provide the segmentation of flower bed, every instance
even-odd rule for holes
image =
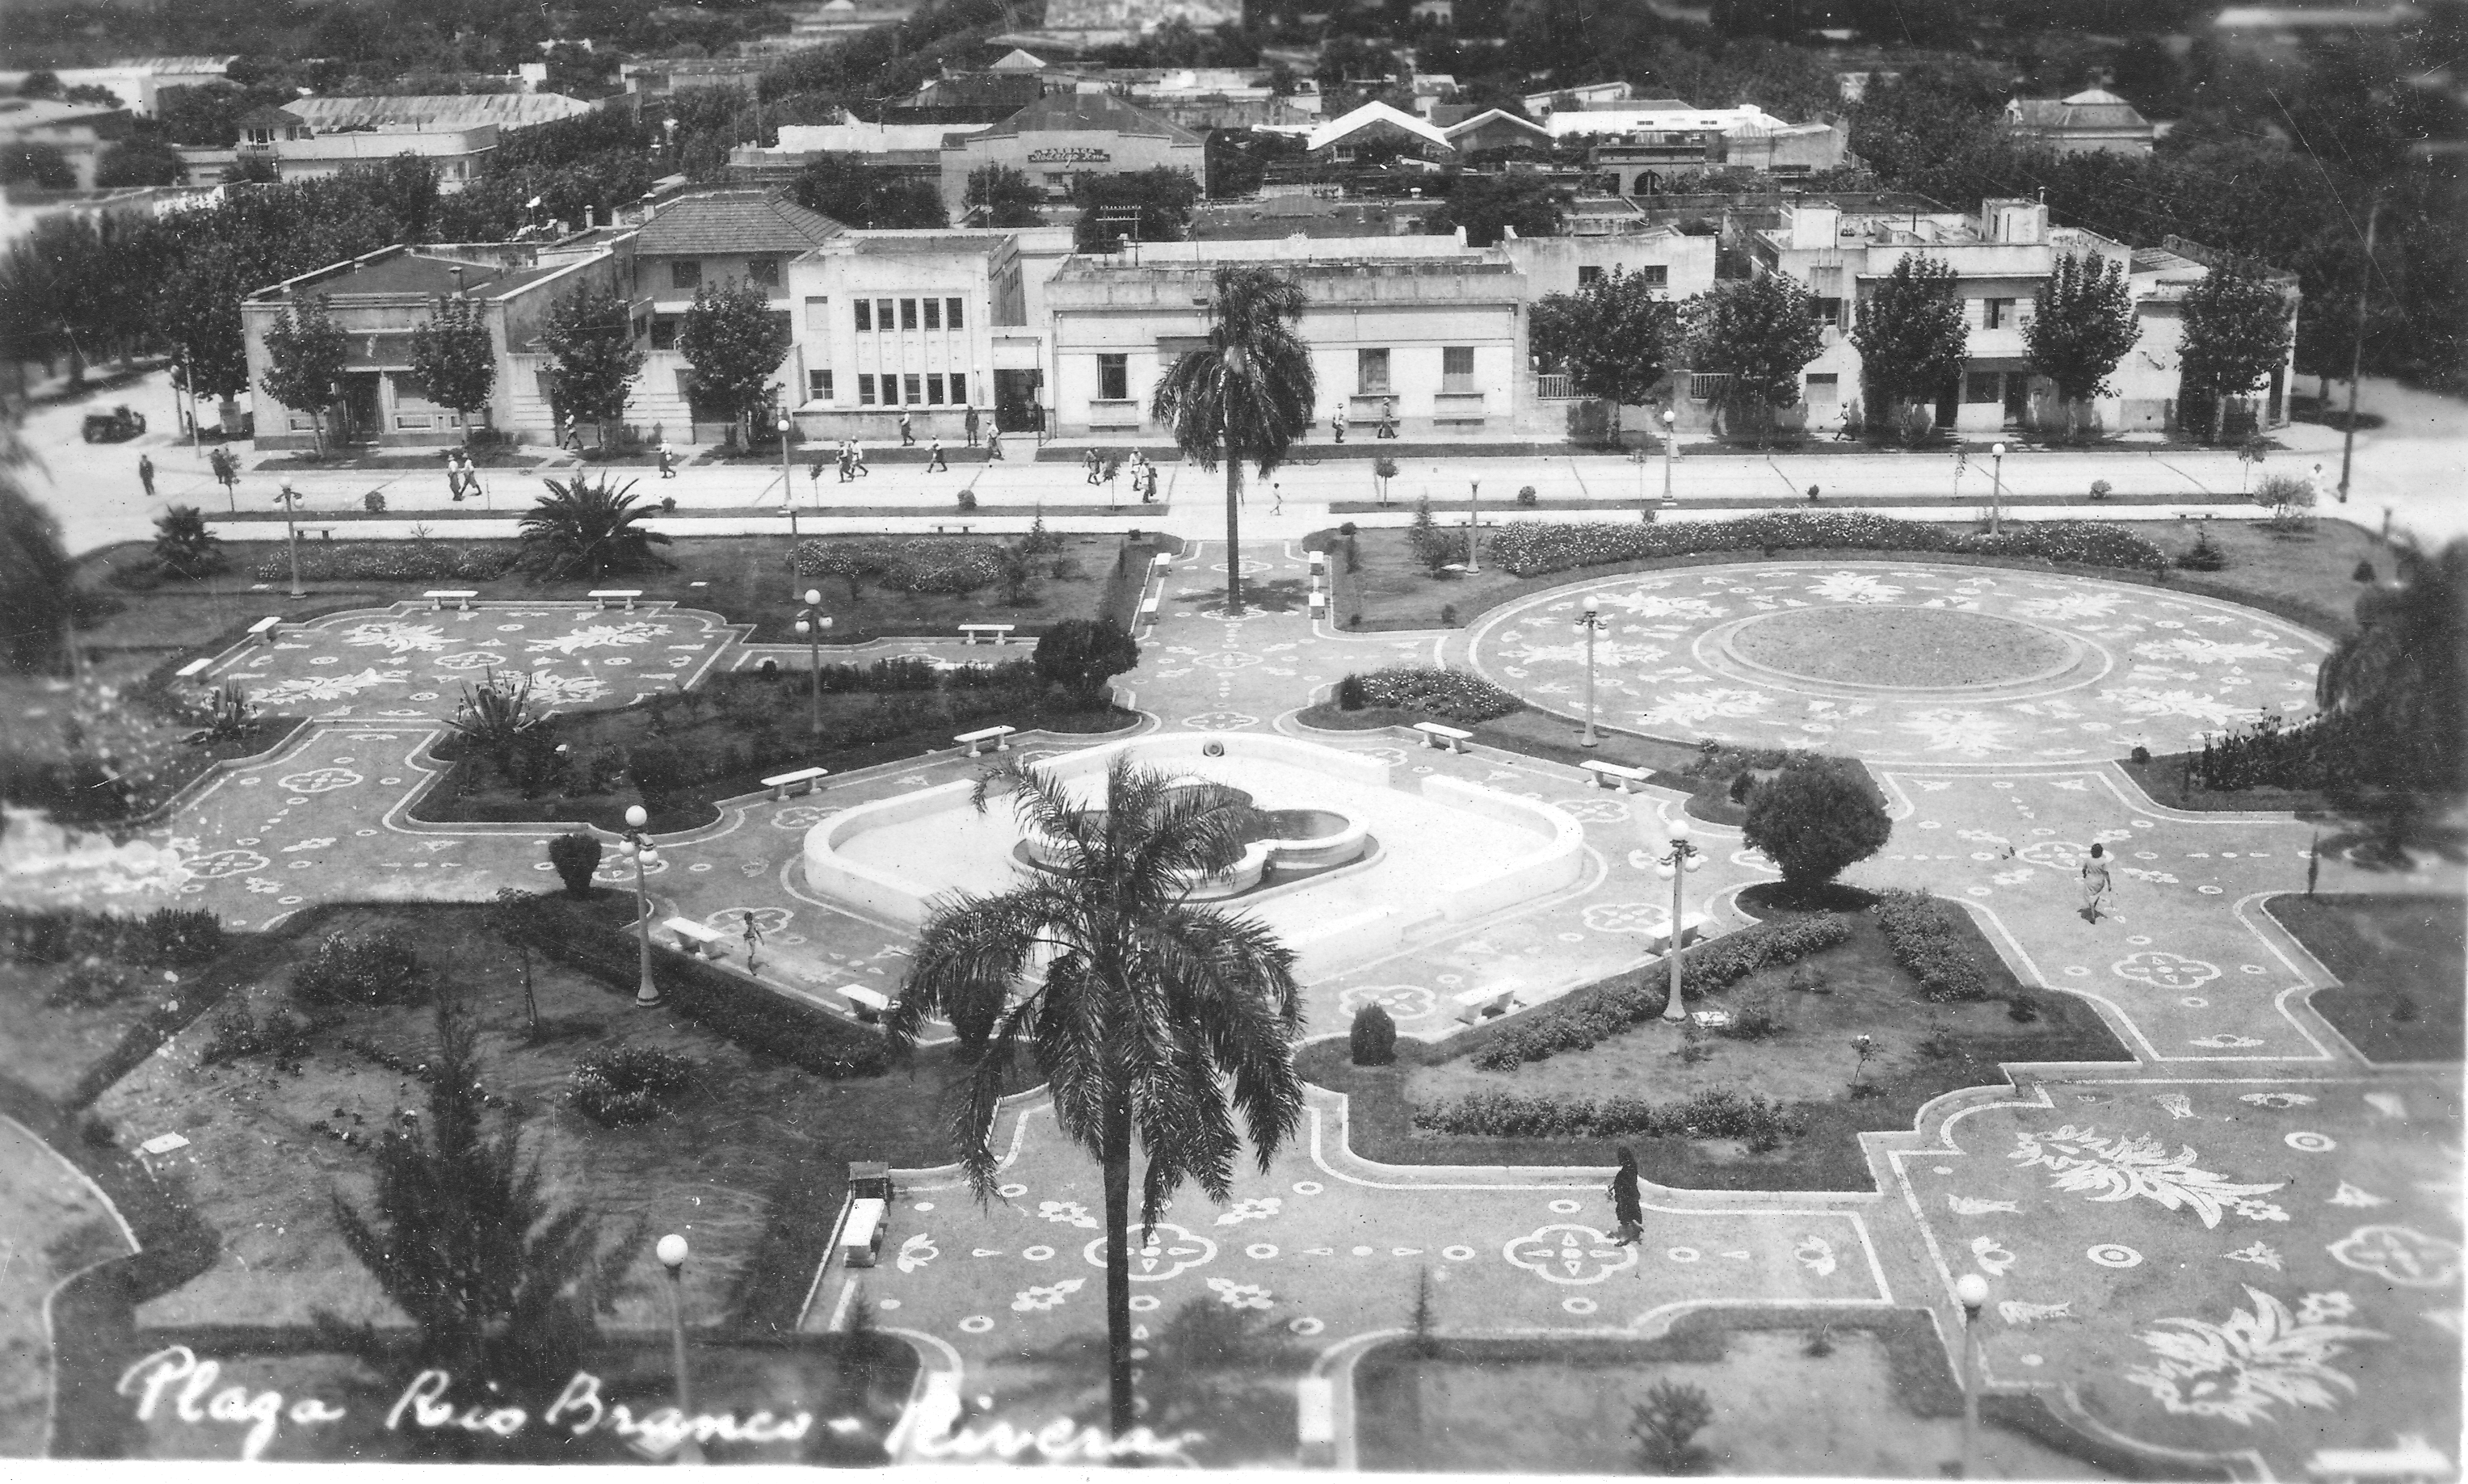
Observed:
[[[1941,1003],[1982,999],[1988,993],[1988,970],[1962,943],[1956,931],[1957,913],[1952,907],[1926,893],[1897,890],[1883,893],[1872,911],[1898,962],[1918,980],[1929,1000]]]
[[[1428,718],[1458,725],[1471,725],[1522,710],[1522,702],[1509,692],[1464,672],[1450,668],[1399,666],[1347,677],[1347,681],[1359,681],[1361,706],[1413,711]],[[1350,688],[1341,684],[1340,695]]]
[[[1511,1070],[1525,1062],[1544,1060],[1556,1051],[1590,1048],[1630,1024],[1659,1016],[1668,1002],[1662,969],[1657,965],[1579,992],[1534,1013],[1473,1053],[1473,1064],[1485,1070]],[[1684,960],[1681,983],[1682,998],[1698,997],[1728,986],[1763,967],[1790,962],[1848,941],[1851,925],[1831,915],[1758,925],[1698,947]]]
[[[1938,525],[1853,512],[1811,513],[1775,513],[1716,522],[1557,524],[1526,521],[1508,522],[1489,541],[1493,562],[1521,578],[1622,561],[1730,551],[1758,551],[1769,557],[1792,549],[1941,552],[2156,571],[2167,569],[2169,559],[2158,546],[2111,523],[2075,521],[2034,522],[1999,535],[1950,531]]]
[[[490,581],[504,577],[515,564],[518,550],[513,545],[471,546],[419,540],[410,542],[369,542],[315,543],[299,549],[299,570],[302,581],[365,580],[372,581],[445,580]],[[258,562],[253,575],[262,582],[288,582],[290,571],[288,555],[281,550]]]
[[[793,559],[799,575],[870,581],[887,589],[903,592],[967,594],[998,584],[1004,573],[998,548],[984,542],[955,538],[921,537],[903,540],[814,540],[797,546]]]
[[[1640,1098],[1567,1099],[1502,1093],[1475,1093],[1416,1110],[1415,1128],[1444,1133],[1513,1137],[1579,1138],[1652,1137],[1737,1138],[1762,1153],[1805,1130],[1806,1118],[1766,1098],[1709,1088],[1682,1103],[1656,1106]]]

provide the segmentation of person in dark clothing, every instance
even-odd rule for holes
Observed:
[[[1638,1166],[1632,1151],[1626,1145],[1619,1148],[1619,1167],[1609,1188],[1618,1227],[1612,1241],[1619,1244],[1633,1244],[1642,1237],[1642,1210]]]
[[[149,455],[141,454],[137,469],[146,497],[151,499],[155,494],[155,468]]]

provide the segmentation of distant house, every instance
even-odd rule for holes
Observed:
[[[158,57],[129,59],[94,67],[61,69],[55,72],[65,91],[86,86],[100,87],[113,94],[121,105],[139,118],[158,115],[161,92],[171,88],[198,86],[223,80],[229,65],[240,58],[236,55]],[[20,71],[0,72],[0,90],[16,93],[29,74]]]
[[[93,190],[101,153],[130,131],[131,122],[128,110],[108,105],[14,98],[0,99],[0,147],[45,146],[57,149],[75,174],[77,190]]]
[[[1410,17],[1415,23],[1444,27],[1453,26],[1453,0],[1415,0],[1409,9]]]
[[[442,190],[455,191],[478,176],[502,134],[591,112],[592,105],[558,93],[301,98],[280,107],[261,107],[240,120],[240,137],[235,148],[179,146],[189,184],[214,184],[236,163],[263,162],[281,179],[317,178],[411,154],[426,159],[437,168]]]
[[[857,157],[863,163],[904,178],[941,185],[943,149],[955,138],[985,129],[987,125],[893,124],[868,123],[844,114],[841,124],[780,126],[775,146],[741,145],[730,150],[729,170],[732,182],[746,185],[775,185],[789,182],[808,165],[827,154]]]
[[[626,93],[642,98],[661,98],[703,88],[738,88],[751,95],[758,84],[766,60],[759,57],[737,58],[648,58],[621,63],[619,70]]]
[[[942,188],[947,206],[955,217],[962,211],[969,175],[979,169],[999,165],[1023,172],[1052,199],[1067,198],[1076,175],[1131,173],[1158,168],[1181,170],[1206,190],[1205,144],[1200,134],[1106,92],[1072,92],[1047,96],[990,128],[948,139],[941,152]]]
[[[787,328],[795,328],[787,264],[847,231],[841,223],[794,204],[780,191],[728,188],[686,193],[662,206],[641,228],[633,249],[631,293],[649,354],[628,410],[628,422],[678,429],[694,426],[697,442],[724,438],[732,425],[713,409],[697,406],[688,387],[688,364],[676,349],[683,318],[699,287],[740,279],[763,289],[774,313]],[[807,379],[793,348],[779,369],[778,379],[788,389],[805,386]]]
[[[1498,108],[1474,111],[1443,126],[1444,137],[1462,155],[1523,148],[1547,150],[1552,139],[1547,128]]]
[[[1305,137],[1306,149],[1314,160],[1342,164],[1352,163],[1367,151],[1435,161],[1452,158],[1458,150],[1446,132],[1421,118],[1374,101],[1312,129]]]
[[[2017,136],[2066,154],[2104,150],[2136,155],[2150,154],[2157,130],[2128,101],[2102,89],[2091,88],[2056,101],[2010,99],[2004,109],[2005,127]]]

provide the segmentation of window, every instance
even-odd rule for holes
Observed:
[[[651,348],[656,351],[672,351],[675,349],[680,321],[679,316],[658,315],[651,319],[650,336]]]
[[[808,297],[805,301],[805,327],[810,331],[819,332],[828,330],[827,315],[829,301],[827,297]]]
[[[1102,354],[1097,356],[1098,382],[1097,399],[1101,400],[1122,400],[1128,399],[1128,356],[1123,354]]]
[[[1811,301],[1813,318],[1820,324],[1840,325],[1842,309],[1842,301],[1838,297],[1815,297]]]
[[[903,400],[909,404],[918,404],[924,400],[922,394],[922,377],[916,374],[908,374],[902,377],[903,384]]]
[[[676,290],[690,291],[699,287],[701,281],[701,265],[697,260],[673,260],[670,264],[672,287]]]
[[[1964,402],[1976,404],[2000,402],[2000,373],[1971,373],[1966,379]]]
[[[2011,327],[2015,324],[2013,300],[2002,298],[1990,298],[1982,301],[1982,328],[1993,330]]]
[[[677,397],[688,401],[691,409],[693,400],[692,372],[680,370],[674,373],[675,393]]]
[[[904,331],[918,329],[917,300],[912,299],[902,299],[900,303],[900,328]]]
[[[780,264],[778,259],[766,258],[754,258],[748,260],[746,266],[746,277],[749,283],[758,286],[778,287],[780,283]]]
[[[648,316],[632,319],[630,326],[630,335],[637,340],[641,340],[648,335],[651,322]]]
[[[807,377],[809,400],[830,401],[834,395],[834,373],[830,370],[810,370]]]
[[[942,301],[932,298],[923,300],[924,330],[938,331],[942,328],[941,317]]]
[[[1839,374],[1811,374],[1807,377],[1806,399],[1811,403],[1834,403],[1839,398]]]
[[[954,404],[966,404],[968,400],[965,382],[965,376],[961,374],[951,374],[948,379],[950,402]]]
[[[872,315],[872,304],[870,300],[858,299],[855,301],[855,329],[860,332],[869,332],[873,330]]]
[[[963,300],[957,296],[945,300],[947,328],[955,331],[964,329],[963,308]]]
[[[926,377],[926,401],[930,404],[940,405],[945,403],[945,377],[938,374],[932,374]],[[927,301],[928,307],[932,307],[932,301]]]
[[[1390,390],[1389,353],[1387,349],[1358,351],[1358,395],[1386,395]]]
[[[1577,270],[1577,282],[1581,287],[1600,281],[1604,273],[1599,266],[1589,265],[1580,265]]]
[[[900,400],[899,388],[900,377],[894,374],[881,374],[879,378],[881,402],[885,405],[898,405]]]
[[[889,299],[878,299],[876,303],[876,329],[880,331],[888,332],[894,329],[894,302]]]
[[[859,405],[872,405],[876,403],[876,377],[871,374],[859,374],[857,378],[857,384],[858,400]]]
[[[1445,393],[1471,393],[1477,390],[1474,384],[1474,353],[1473,347],[1444,347],[1443,352],[1443,378],[1441,390]]]

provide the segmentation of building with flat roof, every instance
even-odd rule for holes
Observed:
[[[581,286],[624,287],[632,234],[602,230],[559,243],[394,246],[287,280],[247,296],[240,305],[259,447],[306,448],[318,442],[318,420],[279,404],[262,385],[271,363],[264,347],[265,331],[295,305],[321,298],[348,339],[341,400],[324,418],[327,442],[400,447],[447,446],[466,441],[463,416],[428,400],[411,371],[412,333],[448,297],[469,298],[481,306],[499,368],[489,405],[473,422],[521,441],[553,442],[557,427],[541,374],[547,358],[538,342],[551,304]]]
[[[164,89],[197,86],[225,80],[229,66],[240,58],[235,55],[215,56],[176,56],[134,58],[94,67],[71,68],[54,72],[65,90],[88,86],[103,88],[115,96],[119,105],[138,117],[156,117]],[[24,71],[0,71],[0,90],[15,93],[31,74]]]
[[[93,190],[102,153],[130,133],[131,117],[127,109],[106,105],[19,98],[0,98],[0,147],[46,146],[58,151],[75,175],[75,189]]]
[[[629,411],[629,420],[678,433],[691,426],[693,442],[717,441],[732,436],[733,422],[697,404],[688,382],[689,365],[675,348],[684,316],[701,286],[741,280],[763,289],[772,311],[792,332],[792,348],[779,370],[779,380],[789,389],[806,383],[793,340],[798,306],[789,285],[789,263],[848,231],[842,223],[795,204],[780,190],[720,188],[687,192],[660,205],[638,229],[629,262],[632,312],[648,356]]]
[[[1829,115],[1808,124],[1791,124],[1751,105],[1713,110],[1622,104],[1616,107],[1564,108],[1552,113],[1545,124],[1554,141],[1595,140],[1588,155],[1588,168],[1604,176],[1612,194],[1656,194],[1667,181],[1685,174],[1718,170],[1753,171],[1791,179],[1840,167],[1848,155],[1848,121]]]
[[[2091,88],[2059,100],[2009,100],[2002,111],[2006,129],[2018,137],[2066,154],[2104,150],[2134,155],[2149,155],[2157,136],[2156,128],[2127,101],[2101,88]]]
[[[504,93],[387,96],[318,96],[296,99],[283,107],[320,134],[354,129],[450,129],[491,126],[511,132],[594,112],[594,104],[558,93]]]
[[[494,124],[429,125],[404,123],[319,130],[287,105],[256,109],[240,120],[240,139],[232,148],[178,146],[188,185],[217,184],[236,164],[262,163],[279,179],[293,180],[331,176],[350,169],[377,166],[404,153],[421,157],[436,167],[441,191],[457,192],[481,173],[500,136]]]
[[[1445,206],[1445,198],[1353,199],[1287,194],[1245,200],[1200,203],[1195,209],[1189,236],[1196,240],[1282,240],[1296,236],[1323,239],[1405,236],[1423,233],[1425,220]]]
[[[1068,198],[1073,178],[1081,174],[1119,174],[1162,168],[1183,171],[1206,192],[1206,152],[1202,136],[1106,92],[1051,93],[990,128],[950,138],[941,151],[941,185],[947,207],[955,217],[962,210],[970,173],[992,165],[1020,171],[1054,201]]]
[[[1308,304],[1299,331],[1312,354],[1318,391],[1317,422],[1340,408],[1366,433],[1391,408],[1402,431],[1420,436],[1449,436],[1511,428],[1532,379],[1525,361],[1524,312],[1531,287],[1514,259],[1501,248],[1469,249],[1458,236],[1172,242],[1146,246],[1136,261],[1073,255],[1062,263],[1049,285],[1053,401],[1060,431],[1068,436],[1162,436],[1147,412],[1156,381],[1182,353],[1205,344],[1209,275],[1223,262],[1272,262],[1300,284]]]
[[[779,126],[774,146],[740,145],[730,150],[729,170],[732,182],[746,185],[780,185],[792,179],[808,165],[827,154],[857,157],[863,164],[942,188],[943,151],[956,140],[992,126],[865,122],[844,112],[840,124]]]

